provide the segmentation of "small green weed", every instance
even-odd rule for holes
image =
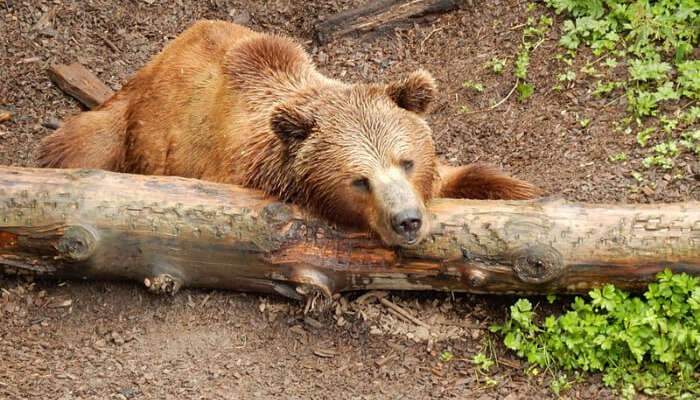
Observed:
[[[505,58],[503,59],[498,58],[500,57],[494,56],[490,61],[486,63],[486,66],[491,68],[494,73],[499,74],[502,72],[506,64],[507,60]]]
[[[484,88],[482,84],[480,83],[476,83],[471,80],[466,81],[461,85],[465,88],[470,88],[480,93],[483,92]]]
[[[482,352],[483,353],[478,353],[473,357],[471,361],[475,365],[483,372],[487,372],[494,363],[494,361],[492,360]]]
[[[520,101],[524,101],[528,99],[532,96],[534,88],[532,84],[526,83],[522,83],[517,86],[517,90],[519,95],[518,98]]]
[[[626,161],[628,158],[626,153],[622,152],[621,152],[613,155],[609,156],[609,160],[613,162],[615,162]]]

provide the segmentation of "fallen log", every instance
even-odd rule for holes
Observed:
[[[547,198],[534,201],[477,201],[438,199],[430,203],[431,236],[415,249],[386,248],[365,233],[340,230],[296,208],[254,191],[233,186],[175,177],[142,176],[91,170],[58,170],[0,167],[0,264],[5,272],[82,279],[127,279],[142,282],[153,291],[173,293],[181,286],[209,287],[282,294],[295,299],[310,293],[330,294],[359,289],[428,290],[485,293],[578,293],[609,282],[625,289],[641,289],[663,268],[700,276],[700,202],[647,205],[603,205],[571,203],[560,199]]]
[[[317,44],[322,45],[330,42],[335,38],[351,34],[362,34],[370,31],[390,28],[431,15],[449,12],[457,9],[466,0],[372,0],[356,8],[347,10],[330,16],[316,27],[315,37]]]

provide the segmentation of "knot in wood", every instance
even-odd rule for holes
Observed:
[[[485,275],[482,271],[475,270],[471,270],[467,276],[467,281],[469,285],[473,288],[477,288],[482,287],[486,283],[487,279]]]
[[[542,244],[534,245],[518,249],[513,252],[511,257],[512,263],[512,267],[518,278],[524,282],[533,283],[542,283],[550,281],[560,276],[563,272],[564,268],[562,256],[556,249],[550,246]]]
[[[57,245],[57,249],[61,257],[69,261],[83,261],[89,258],[92,254],[97,245],[97,236],[89,229],[80,225],[71,225],[64,229],[64,231]]]

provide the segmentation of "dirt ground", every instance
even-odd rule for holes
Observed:
[[[358,293],[344,294],[330,311],[304,316],[299,303],[276,297],[210,290],[184,290],[172,298],[149,295],[142,287],[130,283],[31,281],[0,274],[0,399],[185,399],[272,399],[400,399],[455,398],[493,399],[556,398],[542,374],[534,376],[483,327],[502,320],[514,297],[434,293],[380,293],[429,325],[430,329],[397,319],[373,297]],[[677,180],[662,172],[651,174],[644,190],[631,190],[638,185],[631,174],[639,162],[611,163],[607,157],[623,151],[638,161],[641,151],[633,136],[614,132],[610,124],[624,116],[625,104],[592,97],[593,79],[581,77],[562,93],[551,90],[562,67],[551,56],[557,52],[558,29],[531,55],[530,80],[536,85],[532,99],[521,104],[514,96],[489,113],[462,114],[459,108],[482,109],[505,97],[514,85],[513,73],[493,74],[483,64],[494,56],[511,58],[506,70],[510,72],[527,16],[527,1],[487,0],[454,12],[417,21],[379,36],[341,38],[318,48],[312,41],[315,25],[325,17],[364,1],[320,1],[130,0],[22,1],[0,0],[0,107],[12,111],[12,118],[0,124],[0,165],[34,166],[38,141],[50,132],[41,123],[79,111],[81,106],[50,83],[45,72],[50,63],[80,61],[115,90],[165,44],[197,19],[212,18],[242,22],[256,29],[293,35],[303,42],[323,72],[348,81],[387,81],[422,66],[435,74],[441,93],[430,120],[440,155],[453,163],[485,162],[496,165],[555,194],[573,200],[597,202],[667,202],[700,199],[698,160],[682,155],[676,162],[686,178]],[[565,399],[597,399],[614,398],[595,375],[562,394]],[[468,360],[480,351],[496,354],[498,362],[485,377]],[[567,297],[550,306],[540,298],[533,298],[538,307],[556,311]],[[482,93],[461,86],[466,79],[484,84]],[[450,361],[438,360],[444,351],[454,355]],[[584,54],[577,59],[579,66],[592,56]],[[585,128],[578,122],[585,117],[592,121]],[[538,5],[533,14],[550,13]]]

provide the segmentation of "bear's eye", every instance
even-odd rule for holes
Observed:
[[[412,171],[414,166],[414,162],[411,160],[401,160],[400,163],[401,167],[405,170],[404,171],[408,173]]]
[[[352,186],[359,190],[363,191],[364,192],[369,192],[370,190],[370,185],[369,180],[365,177],[359,177],[361,178],[354,179],[352,182]]]

